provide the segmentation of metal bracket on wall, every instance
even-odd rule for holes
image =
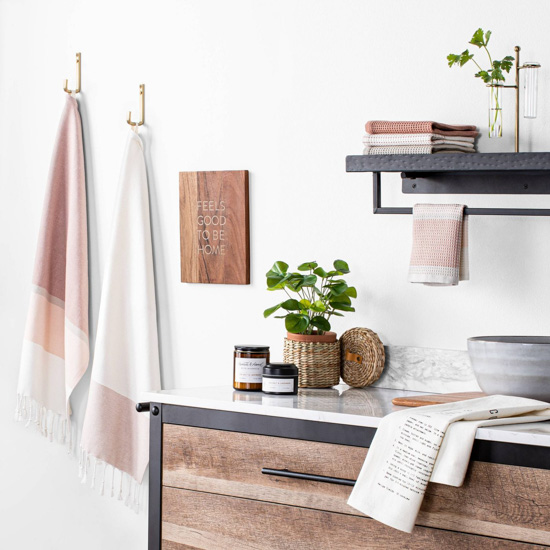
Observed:
[[[460,190],[453,186],[443,186],[435,191],[433,186],[438,184],[430,180],[437,174],[431,174],[427,184],[421,174],[417,174],[423,181],[416,182],[416,176],[411,178],[411,174],[403,173],[403,193],[450,193],[495,194],[550,194],[550,187],[547,183],[544,189],[536,185],[519,183],[524,192],[507,190],[493,186],[485,187],[484,192],[467,190],[467,185]],[[550,209],[504,208],[472,208],[466,207],[464,211],[465,215],[494,215],[517,216],[550,216]],[[381,172],[373,172],[373,214],[413,214],[413,207],[383,207],[381,191]],[[448,179],[448,173],[444,176]]]
[[[550,152],[536,152],[534,153],[479,153],[469,154],[353,155],[346,157],[346,172],[373,172],[373,213],[378,214],[412,214],[412,207],[383,207],[381,203],[381,173],[402,173],[402,193],[435,194],[550,195]],[[534,208],[467,208],[464,213],[471,215],[536,216],[550,216],[550,209]]]

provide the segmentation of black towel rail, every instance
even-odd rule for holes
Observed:
[[[382,207],[382,189],[381,176],[382,172],[401,172],[402,184],[402,192],[406,194],[451,194],[532,195],[550,195],[550,153],[473,153],[475,154],[401,155],[369,155],[347,156],[346,161],[346,172],[373,172],[373,213],[378,214],[412,214],[412,207]],[[550,216],[550,208],[475,208],[465,207],[466,215],[534,216]]]

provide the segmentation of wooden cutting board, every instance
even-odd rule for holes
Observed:
[[[451,403],[459,401],[484,397],[487,395],[482,392],[462,392],[460,393],[432,394],[433,395],[421,395],[414,397],[398,397],[393,399],[392,403],[398,406],[415,407]]]

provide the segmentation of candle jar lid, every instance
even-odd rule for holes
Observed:
[[[277,363],[273,362],[266,365],[263,369],[263,374],[269,376],[298,376],[298,369],[295,364],[289,363]]]
[[[270,348],[268,347],[270,346],[260,345],[235,345],[234,348],[237,351],[252,352],[257,353],[268,352]]]

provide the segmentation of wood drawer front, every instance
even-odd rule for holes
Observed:
[[[263,467],[350,479],[357,479],[368,449],[363,448],[174,425],[164,425],[163,484],[167,486],[245,498],[320,510],[362,516],[359,512],[346,504],[352,487],[260,474]],[[420,525],[529,542],[550,545],[550,471],[477,462],[472,462],[465,483],[461,488],[430,483],[417,522]]]
[[[357,447],[346,447],[339,445],[174,425],[164,425],[163,465],[163,485],[319,509],[339,512],[360,514],[346,504],[352,487],[346,486],[266,475],[261,473],[262,468],[287,469],[296,472],[356,480],[368,449]]]
[[[523,550],[544,548],[537,545],[421,527],[416,527],[412,534],[403,533],[368,518],[344,514],[339,514],[219,495],[165,487],[163,496],[162,533],[162,550],[179,550],[186,548],[213,550],[228,549],[271,550],[286,549],[315,550],[333,548],[344,548],[348,550],[361,550],[370,549],[385,550],[406,548],[412,550],[439,550],[447,548],[477,550]]]

